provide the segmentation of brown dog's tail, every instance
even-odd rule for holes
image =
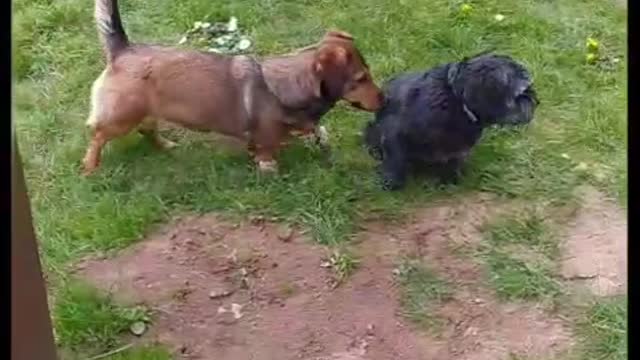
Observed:
[[[95,0],[95,18],[98,30],[99,36],[103,44],[105,53],[108,61],[113,61],[120,52],[129,46],[129,41],[122,24],[118,6],[118,0]]]

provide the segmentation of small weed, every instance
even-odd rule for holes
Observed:
[[[437,329],[440,324],[437,318],[432,315],[433,306],[441,303],[447,300],[451,297],[450,285],[445,281],[437,277],[433,272],[421,265],[418,261],[406,260],[395,271],[400,284],[403,289],[400,302],[403,310],[403,315],[420,326],[430,329]]]
[[[582,339],[582,344],[585,355],[583,358],[588,359],[628,360],[628,338],[627,334],[628,320],[628,313],[627,308],[628,298],[625,296],[606,300],[601,300],[592,305],[588,310],[586,315],[586,319],[580,322],[578,328],[578,332]]]
[[[54,318],[57,342],[62,347],[76,350],[90,345],[91,351],[103,352],[117,345],[121,335],[127,332],[132,324],[138,322],[150,323],[150,314],[148,310],[140,307],[129,308],[115,305],[109,297],[105,297],[95,289],[83,283],[72,280],[56,295]]]
[[[335,250],[329,257],[326,262],[321,265],[324,267],[330,267],[333,271],[335,275],[336,286],[340,284],[349,276],[355,271],[359,264],[359,260],[355,258],[352,254],[346,251],[342,250]]]
[[[289,283],[285,283],[281,284],[280,289],[280,293],[283,297],[287,298],[293,296],[298,290],[297,286],[295,284]]]

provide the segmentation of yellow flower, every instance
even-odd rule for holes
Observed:
[[[596,54],[592,53],[588,53],[586,56],[586,60],[588,64],[593,64],[598,61],[598,56]]]
[[[461,5],[460,10],[463,14],[469,14],[473,9],[472,5],[466,3]]]
[[[596,39],[589,37],[588,39],[587,37],[586,45],[587,49],[591,52],[597,52],[599,48],[599,43]]]

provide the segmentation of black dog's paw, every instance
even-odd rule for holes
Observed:
[[[391,178],[383,178],[382,181],[382,189],[386,191],[394,191],[402,189],[404,186],[404,182],[397,179]]]
[[[378,161],[382,161],[383,159],[383,153],[381,148],[377,147],[375,147],[365,146],[366,149],[368,153],[374,160]]]
[[[461,181],[462,175],[460,171],[456,171],[447,174],[443,174],[438,177],[439,183],[442,185],[459,185]]]

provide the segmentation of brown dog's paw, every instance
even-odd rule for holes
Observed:
[[[262,160],[258,161],[258,169],[261,173],[270,174],[274,174],[278,172],[278,168],[277,161],[273,160]]]
[[[91,168],[84,167],[81,172],[81,174],[83,177],[87,177],[95,173],[96,169],[95,167]]]
[[[323,126],[319,126],[316,131],[315,134],[315,138],[317,142],[319,145],[327,147],[329,144],[329,134],[325,127]]]
[[[82,161],[82,165],[81,176],[86,177],[92,174],[97,170],[99,163],[90,157],[89,156],[85,156]]]
[[[164,150],[169,150],[174,148],[178,146],[178,144],[177,143],[172,141],[165,138],[160,137],[156,140],[155,144],[159,149]]]

